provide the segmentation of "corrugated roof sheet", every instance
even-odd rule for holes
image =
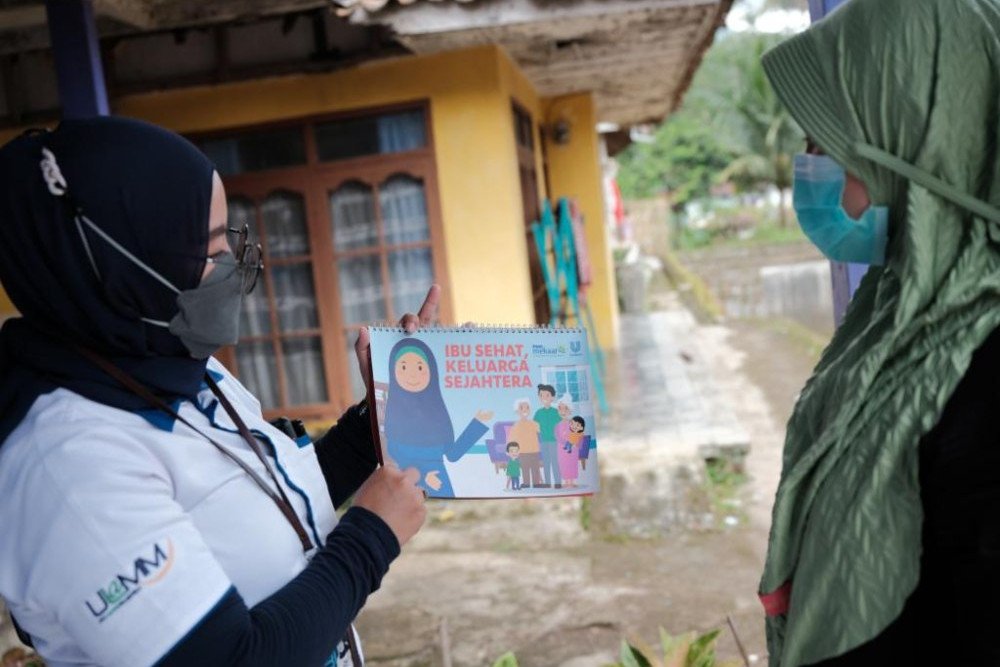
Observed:
[[[677,107],[715,33],[728,12],[733,0],[478,0],[470,6],[461,0],[335,0],[346,11],[352,11],[351,22],[387,25],[403,45],[419,54],[456,50],[484,44],[499,44],[505,48],[544,98],[589,91],[595,95],[600,120],[625,126],[661,120]]]
[[[341,16],[349,16],[360,10],[370,13],[375,13],[381,11],[394,0],[331,0],[333,4],[337,6],[337,13]],[[407,6],[415,3],[419,0],[395,0],[395,3],[401,6]],[[431,2],[435,2],[450,1],[464,3],[474,2],[476,0],[425,0]]]

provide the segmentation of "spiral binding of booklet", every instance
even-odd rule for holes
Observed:
[[[410,335],[417,334],[421,332],[448,333],[541,333],[562,332],[586,334],[586,330],[581,327],[566,327],[546,324],[540,325],[524,325],[491,323],[469,326],[434,324],[422,326]],[[397,324],[386,322],[379,322],[366,327],[370,333],[374,331],[396,333],[406,333],[405,329]]]

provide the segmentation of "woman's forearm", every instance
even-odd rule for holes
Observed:
[[[317,458],[326,481],[331,498],[335,507],[342,505],[374,471],[378,463],[375,447],[371,432],[370,419],[366,403],[362,402],[348,409],[331,429],[314,443]]]
[[[354,507],[347,512],[305,569],[277,592],[249,609],[235,589],[231,588],[213,609],[189,634],[156,664],[162,667],[184,667],[195,664],[244,666],[277,665],[324,665],[370,594],[377,589],[391,562],[399,553],[399,544],[391,530],[378,516],[361,507]]]

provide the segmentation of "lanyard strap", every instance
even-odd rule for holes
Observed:
[[[281,503],[267,484],[257,476],[258,484],[271,496],[295,530],[302,544],[304,552],[308,552],[314,546],[298,515],[289,501],[284,489],[278,481],[273,467],[265,454],[259,441],[251,432],[228,398],[221,390],[213,378],[206,373],[205,380],[212,392],[217,398],[237,428],[240,434],[263,464],[280,495]]]
[[[278,491],[274,491],[263,478],[244,461],[203,431],[192,424],[164,401],[140,383],[99,354],[82,346],[76,348],[87,358],[131,391],[154,407],[165,412],[169,415],[206,439],[222,454],[233,461],[250,476],[256,485],[269,496],[295,531],[306,553],[314,546],[304,526],[288,499],[261,447],[231,403],[212,378],[207,373],[205,378],[212,392],[218,399],[236,426],[240,434],[263,464]]]

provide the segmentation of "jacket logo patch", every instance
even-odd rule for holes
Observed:
[[[140,556],[135,559],[130,573],[115,575],[106,586],[97,590],[93,596],[85,601],[86,606],[90,612],[99,622],[103,622],[146,587],[154,585],[159,582],[168,574],[174,562],[174,549],[172,541],[167,539],[164,546],[157,542],[152,547],[151,557]]]

